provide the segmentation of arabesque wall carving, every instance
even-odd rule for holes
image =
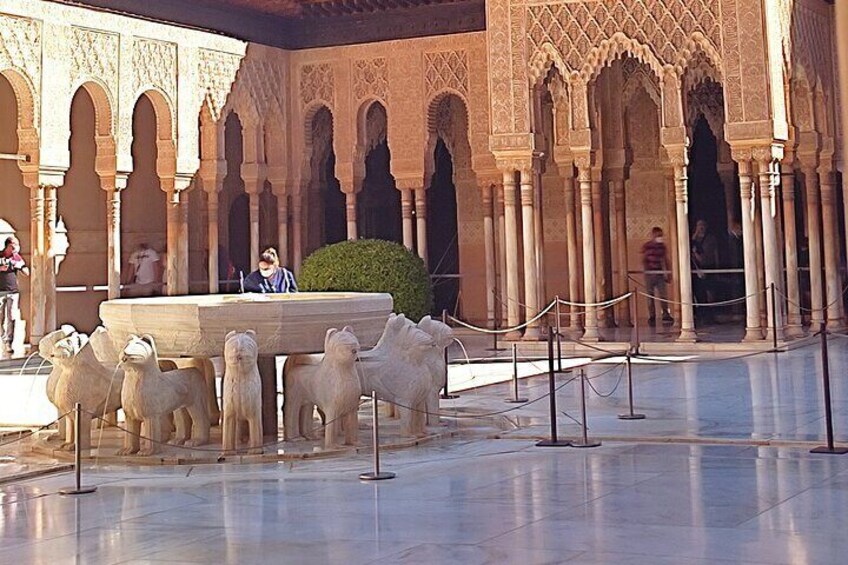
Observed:
[[[446,89],[454,90],[466,97],[468,96],[468,59],[466,50],[453,50],[424,54],[425,66],[424,76],[427,95],[431,96]]]
[[[242,59],[240,55],[206,49],[198,49],[198,79],[202,100],[207,101],[213,118],[217,120],[220,116],[229,94],[238,69]]]
[[[388,63],[386,57],[378,57],[367,59],[358,59],[353,62],[353,94],[356,101],[371,97],[387,101],[389,94]]]
[[[302,66],[300,74],[300,89],[301,101],[305,107],[314,101],[319,100],[332,104],[334,91],[334,78],[332,66],[328,63],[321,63],[319,64],[309,64]]]
[[[139,93],[143,89],[153,87],[162,91],[174,106],[177,102],[177,45],[170,42],[142,39],[136,39],[133,48],[133,93]]]
[[[119,35],[112,33],[100,32],[83,28],[73,27],[71,33],[73,45],[71,52],[71,85],[76,86],[92,79],[99,81],[105,86],[114,108],[115,96],[119,89],[118,63]]]
[[[0,14],[0,71],[9,68],[16,70],[24,76],[32,87],[34,107],[38,109],[41,90],[41,21],[8,16]],[[40,122],[36,116],[36,123]]]

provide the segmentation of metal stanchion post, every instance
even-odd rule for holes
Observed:
[[[829,369],[829,362],[827,340],[826,322],[822,322],[820,327],[821,345],[822,369],[822,378],[824,391],[825,417],[827,445],[818,447],[811,450],[811,453],[830,454],[844,454],[848,453],[848,448],[844,447],[835,447],[833,433],[833,418],[831,404]]]
[[[618,418],[624,420],[639,420],[647,418],[644,414],[634,412],[633,392],[632,371],[632,363],[631,354],[629,351],[626,355],[626,365],[628,385],[628,395],[629,413],[618,415]]]
[[[82,409],[80,403],[75,403],[75,419],[74,423],[75,437],[75,460],[74,458],[75,483],[74,487],[60,488],[59,493],[63,495],[75,495],[92,493],[96,491],[98,487],[92,486],[83,488],[81,485],[81,433]]]
[[[634,293],[632,290],[631,299],[633,304],[633,308],[634,344],[632,344],[632,350],[635,354],[639,354],[640,345],[639,324],[638,294],[638,289]]]
[[[778,349],[777,326],[777,308],[776,310],[777,302],[776,304],[775,285],[773,281],[770,285],[770,298],[772,310],[772,335],[773,349],[776,354]]]
[[[556,329],[557,351],[557,371],[562,373],[562,362],[561,339],[561,317],[560,302],[560,298],[558,295],[555,297],[556,303]]]
[[[550,412],[551,432],[551,436],[549,440],[543,440],[536,443],[536,446],[545,447],[566,447],[571,445],[570,440],[561,440],[557,438],[556,396],[555,375],[553,357],[553,336],[549,327],[548,336],[549,389]]]
[[[442,394],[440,396],[441,399],[455,399],[461,397],[456,394],[451,394],[449,391],[448,379],[449,375],[449,368],[448,347],[446,347],[444,351],[444,361],[445,367],[444,382],[444,386]],[[442,314],[442,320],[447,326],[447,311],[443,309]]]
[[[392,479],[396,477],[396,474],[392,472],[381,472],[380,468],[379,449],[379,426],[377,400],[378,400],[376,391],[372,391],[372,429],[373,455],[374,471],[360,474],[359,477],[362,480],[368,481]]]
[[[586,379],[585,370],[581,367],[580,372],[581,414],[582,438],[580,441],[570,443],[572,447],[581,448],[589,448],[601,446],[601,441],[590,441],[588,437],[587,420],[586,400],[585,383]]]
[[[528,399],[519,397],[518,388],[518,383],[517,350],[517,344],[512,344],[512,360],[513,374],[512,378],[513,388],[513,397],[505,400],[505,402],[512,403],[524,403],[528,402]]]
[[[492,351],[497,352],[506,350],[504,348],[500,348],[498,344],[498,337],[500,326],[500,316],[498,315],[497,300],[497,290],[493,290],[494,298],[495,309],[493,323],[495,331],[492,333],[493,339],[493,343],[492,347],[485,349],[488,351]]]

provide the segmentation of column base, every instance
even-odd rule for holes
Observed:
[[[531,326],[526,329],[524,335],[521,339],[524,341],[538,341],[542,339],[542,334],[538,326]]]
[[[582,336],[581,341],[588,342],[596,343],[600,341],[600,338],[598,330],[596,327],[586,327]]]
[[[697,342],[697,334],[694,328],[687,328],[685,329],[681,328],[679,336],[674,340],[679,343],[693,343]]]
[[[784,338],[789,340],[794,339],[798,339],[805,336],[803,328],[800,323],[795,324],[789,324],[785,327],[784,334]]]
[[[764,339],[763,333],[761,329],[757,328],[747,327],[745,335],[742,340],[743,342],[760,341]]]
[[[516,330],[504,334],[504,339],[507,341],[517,341],[521,339],[522,335],[520,331]]]
[[[834,320],[828,320],[826,327],[828,330],[837,331],[841,330],[845,328],[844,321],[840,319],[836,319]]]

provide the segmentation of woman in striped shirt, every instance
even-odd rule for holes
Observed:
[[[291,271],[279,265],[279,259],[275,248],[267,248],[260,256],[258,263],[258,270],[251,272],[244,281],[244,292],[273,293],[293,293],[298,291],[294,275]]]

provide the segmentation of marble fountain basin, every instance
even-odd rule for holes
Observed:
[[[130,334],[153,336],[160,357],[211,357],[223,355],[224,337],[232,330],[243,331],[249,329],[256,331],[261,355],[323,352],[325,332],[330,328],[351,325],[363,348],[375,345],[382,332],[393,305],[391,295],[382,293],[324,292],[290,294],[246,294],[175,296],[108,300],[100,305],[100,317],[119,351],[125,346]]]

